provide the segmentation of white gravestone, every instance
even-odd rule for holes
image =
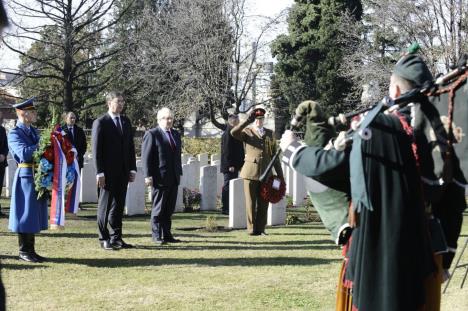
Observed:
[[[289,174],[293,173],[293,187],[292,191],[293,191],[292,195],[293,199],[293,205],[298,206],[304,203],[305,200],[307,195],[305,184],[304,176],[296,171],[291,169]]]
[[[183,199],[183,186],[181,185],[179,185],[178,190],[177,199],[176,201],[175,212],[183,212],[184,208]]]
[[[85,162],[82,171],[81,179],[80,202],[97,203],[98,199],[97,195],[96,172],[93,161],[91,159],[88,163]]]
[[[201,199],[200,210],[204,211],[211,210],[216,210],[216,190],[217,184],[216,180],[217,176],[217,167],[215,166],[207,165],[200,168],[200,173],[201,177],[200,187]]]
[[[229,194],[229,228],[246,228],[247,224],[246,212],[244,190],[244,182],[242,178],[231,179],[229,185],[230,189]]]
[[[286,195],[292,196],[293,190],[293,170],[288,166],[284,164],[283,165],[283,174],[285,179],[286,187]]]
[[[187,172],[183,172],[184,176],[187,173],[186,180],[186,187],[192,190],[198,190],[200,186],[200,163],[197,159],[193,158],[190,158],[188,162],[188,167],[187,165],[186,170]]]
[[[206,153],[201,153],[203,154],[198,154],[198,156],[197,157],[200,164],[200,167],[208,165],[208,154]]]
[[[215,165],[214,164],[215,161],[219,161],[221,159],[220,154],[212,154],[210,160],[211,165]]]
[[[128,183],[126,199],[125,206],[125,211],[126,215],[140,215],[144,214],[145,210],[145,193],[146,188],[144,179],[141,167],[138,167],[134,182],[130,182]]]
[[[286,201],[283,197],[279,202],[275,203],[269,203],[269,206],[267,214],[267,225],[271,226],[278,225],[284,225],[286,220]]]
[[[216,160],[212,162],[217,168],[217,187],[216,189],[217,195],[221,196],[222,192],[222,188],[224,183],[224,174],[220,172],[220,166],[221,161],[220,160]]]
[[[181,156],[181,160],[182,164],[187,164],[189,159],[193,156],[189,154],[182,154]]]
[[[5,193],[6,197],[11,197],[12,193],[12,186],[15,173],[17,168],[17,164],[15,160],[13,159],[8,159],[8,165],[5,169],[5,179],[4,177],[5,183]]]

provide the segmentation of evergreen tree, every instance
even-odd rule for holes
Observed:
[[[362,14],[362,6],[360,0],[296,0],[290,12],[288,19],[288,34],[280,35],[272,44],[272,55],[278,58],[278,62],[275,67],[275,85],[279,87],[279,92],[293,109],[303,100],[312,99],[318,100],[328,112],[333,113],[344,110],[349,105],[345,102],[346,94],[351,88],[351,83],[340,75],[340,69],[344,53],[340,46],[339,35],[341,19],[345,12],[349,12],[356,19],[360,19]]]

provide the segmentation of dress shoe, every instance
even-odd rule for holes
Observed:
[[[158,239],[153,239],[153,242],[159,245],[167,244],[167,241],[160,238],[156,238]]]
[[[169,237],[171,238],[165,238],[164,241],[170,243],[179,243],[182,241],[173,237]]]
[[[27,262],[38,263],[41,261],[33,254],[35,253],[20,253],[19,255],[19,259]]]
[[[257,236],[261,234],[257,232],[256,232],[249,232],[248,235],[253,236]]]
[[[115,248],[111,245],[110,241],[106,240],[102,241],[100,241],[101,247],[102,249],[107,250],[114,250]]]
[[[116,240],[118,241],[111,242],[112,247],[116,248],[117,249],[123,248],[124,249],[128,249],[133,248],[133,245],[125,243],[123,240]]]
[[[337,239],[337,244],[340,246],[342,246],[346,244],[351,236],[353,229],[352,227],[348,226],[346,227],[345,227],[341,230]]]

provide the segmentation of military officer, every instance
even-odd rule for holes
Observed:
[[[32,125],[37,120],[37,115],[34,105],[34,98],[31,99],[13,106],[16,110],[18,119],[16,127],[11,130],[8,135],[8,143],[11,154],[18,164],[18,168],[15,174],[12,185],[12,193],[9,220],[9,229],[13,232],[18,233],[19,245],[19,259],[29,262],[41,262],[46,259],[35,252],[35,234],[48,228],[47,205],[47,200],[38,200],[34,182],[34,174],[33,153],[37,150],[39,142],[39,133]]]
[[[236,126],[231,131],[231,135],[244,143],[245,157],[243,166],[239,175],[244,179],[244,189],[246,206],[247,224],[247,228],[249,235],[266,235],[265,230],[267,219],[268,202],[263,199],[260,195],[260,190],[261,184],[259,178],[265,170],[277,149],[275,140],[273,136],[273,131],[263,127],[265,114],[265,109],[261,108],[257,108],[251,110],[247,119]],[[274,169],[277,176],[283,179],[283,175],[280,163],[278,159],[274,164]],[[248,125],[254,122],[253,126]]]

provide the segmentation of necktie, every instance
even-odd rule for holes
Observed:
[[[115,122],[120,134],[122,135],[123,133],[122,128],[120,123],[120,119],[119,117],[115,117]]]
[[[73,127],[69,127],[69,131],[71,135],[72,140],[74,140],[74,136]]]
[[[173,151],[175,151],[176,147],[176,145],[170,130],[165,131],[167,132],[169,139],[170,144]]]

